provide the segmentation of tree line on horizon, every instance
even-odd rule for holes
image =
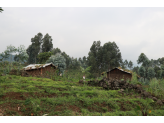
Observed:
[[[31,43],[26,50],[22,44],[20,47],[16,48],[13,46],[8,46],[6,50],[2,53],[0,55],[2,57],[0,60],[1,61],[8,58],[9,55],[14,52],[19,52],[17,53],[19,54],[14,56],[14,60],[17,62],[25,62],[25,61],[29,64],[42,64],[51,62],[55,64],[54,65],[58,66],[59,70],[63,73],[65,69],[78,69],[82,68],[85,69],[90,68],[89,72],[92,73],[90,77],[96,77],[100,76],[102,72],[107,71],[116,67],[121,67],[121,68],[130,70],[137,73],[141,77],[143,78],[142,81],[149,80],[154,77],[159,78],[163,78],[164,76],[164,58],[160,58],[156,60],[151,59],[150,61],[145,54],[143,53],[142,52],[138,58],[137,63],[142,65],[139,67],[133,67],[133,62],[126,59],[123,61],[119,48],[115,42],[110,42],[110,41],[101,46],[101,41],[94,41],[90,49],[87,57],[85,56],[77,58],[70,57],[66,52],[60,50],[60,48],[53,48],[52,37],[47,33],[44,37],[42,33],[39,33],[32,38],[31,39]]]

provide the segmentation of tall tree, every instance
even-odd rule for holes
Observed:
[[[109,42],[105,43],[102,47],[100,44],[102,43],[99,41],[94,41],[90,49],[90,52],[88,54],[89,56],[87,58],[87,65],[90,66],[91,66],[90,72],[95,73],[96,73],[98,77],[103,71],[106,71],[115,67],[119,67],[122,62],[121,53],[118,47],[115,42]]]
[[[102,48],[103,53],[102,51],[101,56],[103,56],[103,60],[102,62],[103,68],[108,68],[103,70],[108,70],[113,68],[115,67],[119,67],[122,62],[122,58],[121,53],[118,46],[117,46],[115,42],[108,42],[104,44]]]
[[[164,65],[161,65],[160,77],[164,79]]]
[[[101,65],[101,60],[99,56],[101,55],[99,55],[99,51],[100,51],[102,47],[101,46],[101,42],[99,41],[94,41],[92,45],[88,54],[88,59],[87,57],[88,61],[88,65],[91,66],[90,72],[96,73],[95,74],[97,77],[99,73],[100,75],[101,71],[100,72]]]
[[[27,53],[29,57],[27,61],[29,63],[27,64],[31,64],[35,63],[35,55],[33,51],[35,50],[35,48],[33,44],[29,45],[30,46],[26,49],[26,53]]]
[[[75,66],[76,68],[80,68],[80,63],[77,59],[76,57],[74,60],[75,62]]]
[[[85,70],[88,66],[87,65],[87,59],[84,55],[83,60],[83,64],[82,66]]]
[[[137,63],[140,64],[142,63],[142,66],[147,67],[149,66],[150,62],[150,61],[144,53],[141,53],[139,57],[138,58]]]
[[[142,66],[140,66],[139,71],[138,71],[140,76],[144,78],[144,82],[145,80],[145,68]]]
[[[80,56],[78,60],[82,65],[83,61],[81,57]]]
[[[126,70],[128,68],[128,64],[129,64],[127,60],[125,60],[124,63]]]
[[[155,73],[153,68],[151,67],[149,67],[148,70],[147,75],[149,80],[155,77]]]
[[[160,58],[159,57],[158,62],[161,64],[159,65],[164,65],[164,57]]]
[[[126,67],[123,61],[120,63],[121,68],[125,69]]]
[[[138,58],[137,62],[138,64],[142,64],[143,67],[145,67],[145,78],[147,78],[147,74],[148,68],[150,65],[150,61],[144,53],[141,53],[139,57]]]
[[[154,68],[155,76],[158,80],[160,77],[160,70],[161,70],[159,66],[158,68],[157,64]]]
[[[130,69],[131,70],[132,70],[133,64],[133,62],[131,61],[129,61],[128,66]]]
[[[154,69],[155,66],[159,66],[160,65],[158,61],[159,60],[155,60],[151,59],[150,62],[149,67],[153,67]]]
[[[42,52],[47,52],[51,51],[53,47],[51,35],[50,37],[48,33],[47,33],[42,40],[43,41],[42,48]]]
[[[82,59],[81,57],[77,60],[80,62],[80,66],[84,69],[88,68],[87,67],[86,59],[85,55]]]
[[[139,74],[138,69],[139,71],[139,67],[138,66],[133,68],[133,72],[137,72],[135,73]]]
[[[154,61],[155,66],[153,67],[157,66],[160,66],[160,64],[158,60],[159,59],[155,60]]]
[[[34,46],[35,50],[32,52],[34,52],[35,60],[35,65],[37,63],[37,59],[36,59],[40,50],[40,47],[42,43],[42,37],[43,37],[42,33],[38,33],[37,36],[36,34],[34,38],[31,38],[32,45]]]
[[[68,55],[64,52],[62,52],[61,55],[64,56],[64,57],[66,61],[66,67],[68,68],[70,64],[70,59],[69,55]]]
[[[82,58],[84,63],[88,62],[87,61],[87,60],[86,56],[82,56],[84,57]]]
[[[53,48],[51,51],[54,56],[56,53],[61,53],[61,50],[58,48]]]
[[[78,58],[73,58],[72,56],[71,63],[71,68],[74,69],[79,69],[80,67],[80,62],[76,59]]]

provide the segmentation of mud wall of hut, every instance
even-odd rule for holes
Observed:
[[[31,75],[31,76],[49,76],[49,74],[54,75],[56,70],[52,65],[50,65],[42,68],[32,69],[31,70],[26,70],[27,73],[28,73],[29,75]],[[47,72],[49,72],[47,73]],[[48,73],[50,73],[48,74]],[[52,68],[52,69],[51,68]]]
[[[117,77],[119,80],[123,79],[127,80],[131,80],[132,76],[131,74],[121,71],[117,69],[115,69],[107,73],[107,78],[113,78],[113,79]]]

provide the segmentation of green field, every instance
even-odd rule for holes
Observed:
[[[59,78],[60,81],[54,81],[50,79],[46,78],[27,77],[23,77],[14,75],[8,75],[4,76],[0,76],[0,115],[7,116],[40,116],[44,115],[51,116],[134,116],[143,115],[141,111],[138,106],[140,106],[148,115],[155,116],[164,116],[164,106],[159,106],[154,102],[150,102],[146,99],[142,99],[138,94],[132,91],[125,91],[124,95],[117,92],[120,90],[105,90],[101,87],[88,86],[84,84],[79,84],[78,81],[71,81],[63,80]]]

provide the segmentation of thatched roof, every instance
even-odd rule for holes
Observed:
[[[56,66],[55,65],[51,63],[46,63],[48,64],[31,64],[25,67],[23,67],[24,70],[28,70],[41,68],[51,65],[55,67],[56,68],[58,67]]]
[[[128,70],[123,69],[120,67],[116,67],[108,71],[107,72],[107,73],[115,69],[119,69],[119,70],[127,73],[132,74],[132,72]]]

